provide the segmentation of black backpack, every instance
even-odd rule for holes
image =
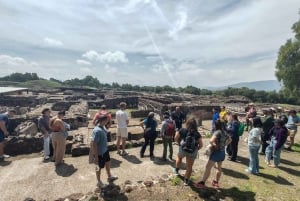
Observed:
[[[195,132],[192,132],[194,133],[188,131],[185,138],[181,141],[181,146],[183,150],[189,153],[194,153],[194,150],[195,152],[197,146],[195,145],[197,145],[195,137]]]

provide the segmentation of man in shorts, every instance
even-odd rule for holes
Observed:
[[[98,119],[97,125],[94,129],[92,135],[92,149],[94,160],[95,165],[96,163],[96,177],[98,182],[97,185],[100,188],[104,188],[105,186],[103,182],[101,180],[101,169],[105,168],[107,172],[108,179],[108,182],[112,182],[117,179],[119,178],[111,175],[110,168],[110,158],[107,141],[107,132],[105,128],[104,128],[108,121],[108,117],[105,115],[100,115]]]
[[[10,110],[10,111],[6,113],[0,114],[0,161],[3,161],[5,157],[6,158],[9,158],[9,155],[4,154],[4,149],[6,141],[5,138],[6,137],[9,135],[8,128],[9,118],[12,118],[16,113],[16,111],[14,110]]]
[[[127,128],[129,121],[128,116],[125,110],[126,108],[126,104],[125,102],[121,102],[120,105],[120,111],[119,109],[116,113],[117,129],[117,135],[116,133],[117,139],[117,153],[123,156],[128,154],[125,150],[126,140],[128,137],[128,133]],[[120,150],[120,143],[122,140],[122,153]]]
[[[286,149],[290,151],[292,150],[291,148],[294,144],[294,139],[297,132],[297,126],[299,125],[300,121],[299,115],[298,117],[295,110],[292,110],[289,112],[288,121],[286,125],[286,129],[287,127],[290,141],[289,147]]]

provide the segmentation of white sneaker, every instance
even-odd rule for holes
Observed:
[[[49,160],[51,158],[49,156],[45,156],[44,159],[45,160]]]
[[[109,177],[108,177],[107,181],[109,182],[113,182],[113,181],[118,179],[118,177],[116,176],[111,176]]]
[[[105,188],[106,185],[100,180],[97,184],[98,187],[101,188]]]

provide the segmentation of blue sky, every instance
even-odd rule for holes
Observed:
[[[74,78],[82,78],[88,74],[98,78],[101,83],[108,83],[117,82],[144,85],[169,85],[174,87],[192,85],[199,87],[212,86],[222,86],[240,82],[276,79],[274,75],[278,49],[289,38],[293,36],[291,29],[292,24],[299,20],[300,0],[222,0],[167,0],[163,1],[153,0],[110,0],[103,1],[89,0],[54,0],[50,1],[30,0],[20,0],[14,1],[0,0],[0,77],[16,72],[36,72],[40,76],[46,78],[52,77],[62,80]]]

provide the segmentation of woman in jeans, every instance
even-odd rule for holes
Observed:
[[[195,119],[196,118],[191,118],[186,121],[186,128],[182,128],[178,131],[176,132],[175,137],[175,141],[179,142],[179,150],[176,161],[176,166],[173,170],[173,171],[175,175],[179,175],[179,169],[183,158],[186,157],[186,170],[184,178],[184,185],[189,185],[190,181],[189,179],[191,175],[194,162],[194,161],[197,157],[198,151],[202,148],[203,144],[202,139],[200,134],[197,130],[197,123]],[[187,138],[191,139],[191,137],[193,137],[194,147],[194,151],[192,152],[185,151],[184,144],[186,140],[187,142]]]
[[[265,162],[266,162],[268,166],[273,167],[278,167],[278,166],[280,162],[280,157],[281,151],[283,147],[288,135],[288,131],[286,127],[285,126],[284,127],[285,123],[282,119],[276,119],[274,122],[274,127],[271,129],[269,134],[270,138],[270,143],[266,149],[266,151]],[[273,155],[274,164],[271,164],[271,159]]]
[[[194,185],[197,188],[206,188],[205,182],[206,182],[210,175],[212,167],[215,166],[216,168],[216,173],[215,178],[212,182],[212,186],[217,189],[219,189],[219,182],[221,175],[222,169],[221,171],[222,165],[223,160],[224,162],[225,156],[225,148],[231,141],[231,139],[224,129],[223,124],[219,119],[215,123],[215,129],[216,129],[212,136],[210,140],[210,143],[212,147],[213,152],[212,152],[206,165],[204,174],[202,180]]]
[[[253,128],[250,130],[248,138],[248,142],[250,157],[249,166],[245,171],[249,173],[256,174],[260,173],[259,172],[259,162],[258,153],[260,148],[261,142],[262,128],[262,123],[260,118],[259,117],[255,117],[254,119],[253,117]]]

